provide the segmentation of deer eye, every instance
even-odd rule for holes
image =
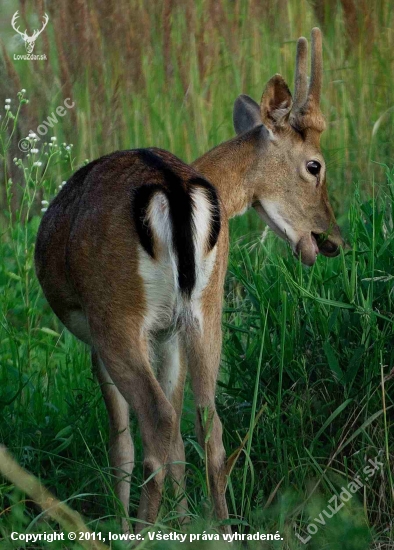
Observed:
[[[321,165],[319,162],[315,161],[309,161],[306,166],[309,173],[314,176],[317,177],[319,174],[321,169]]]

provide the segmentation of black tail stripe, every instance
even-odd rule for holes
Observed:
[[[147,210],[151,199],[156,192],[164,190],[159,184],[146,184],[135,189],[132,203],[133,213],[133,217],[140,242],[147,253],[154,259],[154,247],[153,232],[147,217]]]
[[[192,213],[192,202],[190,194],[182,185],[176,186],[168,191],[168,195],[172,225],[173,242],[178,260],[178,282],[180,289],[186,296],[190,296],[195,285],[196,279],[195,251],[194,236],[194,223]]]
[[[154,172],[159,173],[159,183],[145,184],[135,189],[133,204],[133,217],[135,221],[137,232],[142,246],[150,256],[154,259],[154,242],[152,229],[147,218],[147,212],[151,199],[156,192],[163,192],[168,200],[172,227],[173,245],[178,261],[178,282],[181,292],[190,297],[196,282],[195,246],[194,239],[195,226],[193,218],[193,202],[190,190],[194,187],[203,188],[211,207],[212,217],[208,245],[208,251],[212,250],[217,242],[221,226],[220,207],[217,191],[208,181],[201,177],[197,177],[184,181],[161,157],[151,150],[141,150],[141,156],[149,169],[153,168]]]

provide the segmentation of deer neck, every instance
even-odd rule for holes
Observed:
[[[254,192],[247,175],[252,168],[258,152],[258,134],[261,134],[261,128],[257,133],[258,128],[247,133],[225,142],[214,148],[193,162],[192,166],[214,185],[218,191],[223,205],[229,218],[242,214],[252,204]]]

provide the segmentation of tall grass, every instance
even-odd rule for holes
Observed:
[[[200,0],[194,3],[164,0],[152,4],[134,0],[132,6],[126,1],[79,0],[74,3],[38,3],[37,8],[28,10],[24,1],[19,8],[27,29],[40,26],[39,15],[48,10],[50,22],[36,44],[36,52],[47,54],[48,62],[12,61],[13,53],[24,53],[24,46],[16,38],[9,22],[13,13],[19,6],[16,0],[8,0],[9,19],[4,18],[2,27],[4,40],[0,101],[25,87],[30,93],[31,109],[24,108],[18,131],[19,139],[35,128],[66,98],[71,96],[77,104],[62,121],[58,131],[63,141],[75,142],[77,159],[92,158],[119,148],[159,145],[170,150],[188,162],[219,142],[232,136],[231,110],[234,99],[241,91],[259,99],[265,82],[278,71],[292,84],[294,69],[295,40],[301,35],[309,36],[312,26],[316,24],[315,12],[307,1],[282,1],[279,6],[268,0],[261,1]],[[325,64],[323,109],[328,121],[328,130],[324,136],[323,144],[330,170],[330,184],[336,209],[345,212],[349,205],[349,189],[357,180],[362,193],[370,194],[372,177],[375,172],[379,181],[384,181],[384,171],[370,160],[390,164],[393,160],[390,138],[393,132],[394,93],[392,84],[394,39],[393,29],[394,10],[389,2],[380,0],[369,8],[363,3],[358,6],[356,17],[351,18],[346,8],[335,2],[326,0],[332,7],[324,22],[324,58]],[[13,148],[10,159],[18,153]]]
[[[307,526],[327,507],[327,502],[377,455],[384,466],[310,541],[309,548],[349,549],[394,548],[393,421],[393,311],[394,213],[392,45],[394,11],[388,2],[379,2],[360,22],[360,30],[368,21],[373,44],[359,33],[357,40],[348,38],[351,22],[343,4],[325,16],[324,56],[325,60],[323,107],[329,125],[322,141],[328,164],[330,194],[351,249],[336,259],[319,258],[313,269],[304,269],[274,235],[265,232],[253,213],[231,222],[232,245],[225,294],[223,359],[217,398],[228,455],[236,453],[229,481],[228,500],[232,520],[239,533],[280,532],[284,540],[263,548],[304,548],[294,531],[305,538]],[[52,199],[59,185],[84,161],[115,149],[154,145],[168,149],[189,161],[233,134],[231,116],[232,102],[241,91],[259,99],[265,81],[277,71],[293,81],[295,40],[316,24],[316,12],[307,2],[280,2],[280,21],[257,2],[160,2],[156,3],[92,2],[79,1],[74,4],[37,3],[38,14],[48,10],[51,18],[44,37],[36,42],[37,52],[47,51],[49,63],[12,61],[12,52],[23,53],[23,46],[12,41],[8,21],[4,27],[4,63],[0,99],[11,98],[12,114],[23,99],[17,119],[3,115],[1,122],[2,224],[0,250],[0,437],[21,464],[42,479],[47,488],[85,516],[91,529],[118,532],[115,516],[119,508],[111,488],[112,477],[107,456],[107,421],[98,386],[92,377],[88,352],[54,318],[40,291],[33,267],[34,242],[43,201]],[[211,517],[204,471],[204,453],[195,442],[193,399],[187,390],[182,425],[186,446],[191,529],[201,532],[217,527]],[[57,527],[7,481],[0,484],[0,531],[5,549],[28,547],[9,539],[11,531],[49,531]],[[15,146],[68,97],[77,103],[28,157]],[[157,528],[179,528],[170,491],[165,493]],[[141,443],[136,432],[137,465],[131,488],[131,516],[135,515],[141,483]],[[10,16],[20,7],[14,0],[4,5]],[[42,544],[42,548],[56,548],[55,543]],[[28,92],[16,97],[22,87]]]

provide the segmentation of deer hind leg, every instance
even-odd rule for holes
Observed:
[[[185,344],[192,387],[194,395],[196,408],[196,432],[199,443],[207,452],[207,462],[206,467],[210,493],[213,503],[215,514],[219,521],[228,519],[228,510],[225,495],[227,481],[225,469],[226,463],[226,455],[222,440],[222,425],[217,413],[215,403],[215,391],[221,351],[221,335],[220,312],[213,311],[210,315],[205,315],[203,331],[197,324],[188,328],[185,338]],[[231,527],[223,526],[224,533],[231,533]]]
[[[185,450],[180,428],[186,370],[186,360],[184,351],[180,344],[179,334],[175,334],[170,337],[158,343],[156,347],[156,359],[158,363],[158,380],[167,398],[173,406],[176,413],[176,425],[169,455],[168,470],[171,477],[175,496],[179,499],[177,510],[180,515],[180,523],[184,524],[189,520],[187,499],[185,495]]]
[[[115,493],[123,508],[121,523],[122,529],[125,533],[129,532],[128,514],[130,495],[130,485],[131,477],[134,466],[134,446],[130,432],[129,417],[129,406],[114,384],[107,371],[103,363],[98,357],[94,349],[92,352],[92,362],[94,370],[98,379],[108,414],[109,420],[109,457],[112,473],[115,477]]]
[[[144,480],[137,517],[139,521],[136,526],[136,533],[140,532],[146,526],[155,522],[161,501],[162,489],[175,428],[176,424],[176,414],[172,405],[165,395],[153,373],[149,360],[148,346],[146,342],[140,339],[134,340],[125,336],[124,325],[119,324],[115,333],[108,329],[105,334],[101,333],[95,340],[98,344],[98,352],[105,365],[109,375],[126,401],[136,414],[141,434],[144,454],[143,468]]]

